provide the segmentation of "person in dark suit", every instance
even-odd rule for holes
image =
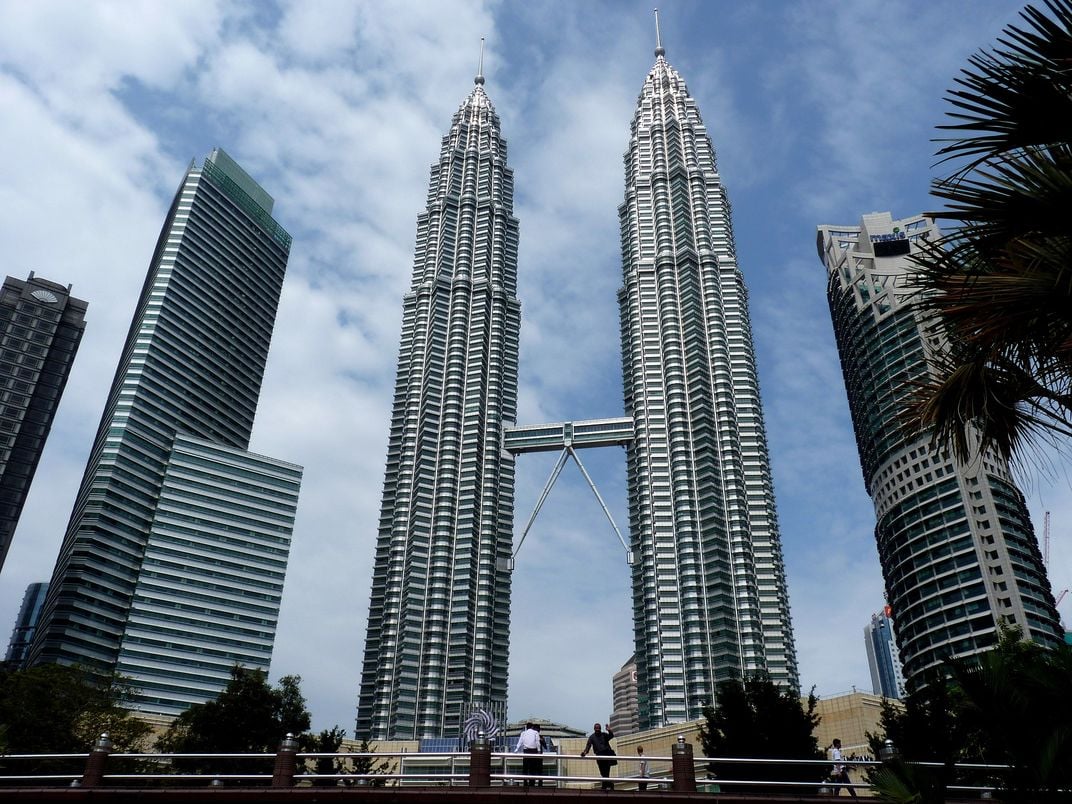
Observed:
[[[591,751],[597,756],[608,756],[612,757],[617,755],[610,745],[610,741],[614,736],[608,724],[602,729],[599,723],[594,723],[593,732],[588,738],[585,749],[580,753],[583,758]],[[613,783],[609,781],[610,769],[613,765],[617,764],[617,760],[609,759],[598,759],[597,763],[600,774],[604,779],[601,786],[603,790],[613,790]]]

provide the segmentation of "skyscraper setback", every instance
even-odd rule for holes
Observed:
[[[924,215],[895,221],[889,212],[865,214],[858,226],[819,226],[817,252],[828,273],[828,298],[866,487],[877,513],[875,535],[907,688],[911,691],[926,672],[951,656],[971,656],[992,647],[1003,624],[1021,627],[1024,636],[1045,645],[1057,645],[1061,638],[1054,601],[1023,496],[1015,484],[1005,461],[988,449],[965,464],[931,443],[929,433],[910,435],[899,418],[917,382],[922,381],[949,344],[937,323],[924,317],[914,303],[910,257],[923,243],[940,239],[939,229]]]
[[[465,710],[474,705],[506,702],[511,578],[507,565],[512,546],[514,459],[501,448],[504,425],[516,418],[520,306],[517,296],[518,221],[513,217],[513,181],[498,118],[478,74],[474,88],[454,116],[437,164],[432,165],[426,211],[419,216],[411,288],[404,298],[402,331],[357,717],[357,735],[379,739],[429,737],[457,733]]]
[[[627,418],[514,427],[520,311],[516,295],[517,222],[512,215],[513,183],[498,122],[478,75],[476,87],[456,113],[431,176],[427,210],[419,218],[412,286],[406,298],[357,722],[357,736],[382,740],[456,735],[469,707],[506,704],[515,455],[528,451],[563,450],[559,465],[576,448],[626,444],[639,722],[642,729],[699,718],[718,681],[762,670],[784,686],[797,687],[797,669],[744,283],[737,264],[728,205],[705,127],[681,76],[667,63],[661,43],[637,104],[626,162],[626,198],[620,209],[624,283],[619,293]]]
[[[60,552],[30,657],[32,662],[78,663],[127,675],[137,689],[136,705],[145,711],[176,714],[192,704],[214,698],[225,685],[233,664],[268,669],[302,469],[247,451],[292,238],[272,218],[273,199],[219,148],[199,167],[191,163],[171,205],[153,255]]]
[[[633,565],[633,595],[640,729],[698,718],[719,681],[765,670],[775,682],[796,688],[798,680],[785,577],[745,287],[736,256],[729,205],[705,125],[681,75],[668,64],[660,41],[655,62],[640,92],[626,155],[626,195],[620,211],[624,286],[620,291],[625,412],[634,419],[635,439],[627,449],[630,525],[637,562]]]

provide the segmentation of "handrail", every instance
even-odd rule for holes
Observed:
[[[858,790],[870,787],[863,781],[835,782],[828,779],[773,780],[752,778],[734,779],[701,775],[719,765],[810,767],[830,765],[830,758],[800,759],[776,759],[756,757],[694,757],[691,745],[679,740],[671,755],[614,756],[624,773],[608,777],[572,773],[528,774],[520,772],[524,761],[533,755],[509,751],[493,752],[487,740],[473,742],[470,751],[421,753],[412,751],[330,752],[296,752],[296,741],[289,735],[276,753],[111,753],[103,739],[92,752],[57,754],[0,754],[0,781],[51,785],[68,782],[83,788],[142,780],[197,784],[231,782],[269,783],[274,787],[291,787],[299,783],[334,782],[363,785],[400,787],[429,785],[508,786],[536,782],[557,787],[593,784],[643,785],[679,792],[693,792],[704,785],[735,786],[740,788],[763,787],[770,789],[842,787]],[[346,763],[369,759],[391,763],[388,773],[317,773],[307,769],[314,760],[331,759]],[[14,770],[20,762],[84,761],[85,773],[5,774],[4,769]],[[212,760],[275,761],[274,771],[257,773],[217,773],[210,769]],[[953,770],[997,775],[1011,768],[1005,763],[954,763]],[[539,756],[542,763],[599,762],[608,756],[548,753]],[[208,760],[207,767],[172,773],[149,771],[150,765],[165,765],[184,760]],[[949,792],[988,794],[997,789],[992,785],[957,783],[946,785]],[[145,763],[146,772],[132,772],[124,768],[108,774],[106,764],[125,760]],[[657,765],[656,775],[636,776],[628,773],[630,766],[644,761]],[[883,766],[882,760],[845,760],[838,762],[852,769]],[[943,768],[945,763],[925,761],[905,763],[921,767]],[[479,765],[478,750],[483,750],[483,765]]]

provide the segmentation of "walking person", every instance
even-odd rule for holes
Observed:
[[[637,746],[637,754],[640,759],[639,763],[638,776],[645,778],[649,776],[648,769],[648,762],[644,755],[644,750],[643,746]],[[647,781],[640,781],[638,784],[638,791],[647,791]]]
[[[541,739],[539,731],[535,729],[532,723],[528,722],[519,736],[514,753],[525,753],[522,764],[523,774],[527,777],[534,777],[542,774],[542,762],[539,756],[541,749]],[[525,778],[524,786],[535,786],[537,781],[535,778]]]
[[[598,722],[593,725],[593,733],[589,735],[586,745],[580,756],[585,757],[591,750],[598,757],[612,757],[617,755],[610,745],[610,741],[614,736],[608,723],[603,730]],[[614,790],[613,784],[609,779],[611,766],[618,764],[616,759],[598,759],[597,764],[600,774],[604,780],[601,786],[603,790]]]
[[[847,767],[843,762],[843,758],[840,739],[835,738],[832,743],[831,752],[831,759],[834,763],[830,775],[830,780],[835,783],[833,787],[833,796],[838,796],[840,788],[839,782],[845,785],[849,785],[847,788],[852,798],[856,800],[857,796],[855,788],[851,786],[852,782],[848,774]]]

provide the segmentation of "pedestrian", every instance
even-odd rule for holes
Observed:
[[[614,736],[608,723],[603,730],[598,722],[593,725],[593,732],[588,738],[585,749],[581,753],[581,757],[586,757],[590,750],[600,757],[612,757],[617,755],[610,745],[610,741]],[[609,781],[610,768],[618,763],[616,759],[598,759],[597,764],[600,774],[604,780],[601,786],[603,790],[614,790],[613,783]]]
[[[533,726],[539,735],[539,751],[541,755],[548,750],[548,744],[547,739],[541,733],[541,725],[537,723]],[[538,762],[538,767],[537,771],[538,775],[542,777],[544,774],[544,766],[542,758]],[[536,786],[543,787],[543,779],[541,778],[536,781]]]
[[[648,769],[648,762],[644,755],[644,750],[643,746],[637,746],[637,754],[640,759],[639,762],[638,776],[645,778],[649,776]],[[638,791],[646,791],[647,787],[647,781],[638,782]]]
[[[830,780],[835,783],[833,787],[833,796],[839,796],[840,787],[839,783],[846,785],[850,794],[853,799],[857,799],[857,794],[849,776],[846,765],[843,762],[843,758],[840,739],[834,738],[830,753],[833,764],[830,775]]]
[[[523,773],[528,778],[524,778],[524,786],[535,786],[537,781],[535,777],[541,774],[542,762],[539,757],[541,744],[539,731],[535,729],[532,723],[528,722],[519,736],[514,752],[525,754],[522,765]]]

